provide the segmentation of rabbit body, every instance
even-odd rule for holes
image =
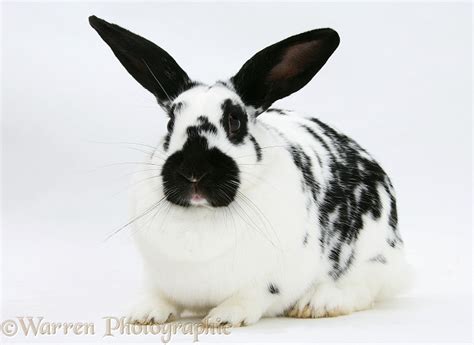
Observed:
[[[367,308],[378,298],[390,296],[406,283],[407,275],[402,242],[397,229],[396,207],[391,182],[377,163],[353,141],[316,119],[277,109],[270,109],[249,124],[250,137],[233,153],[233,147],[224,143],[225,139],[211,133],[206,134],[210,143],[222,147],[238,162],[241,179],[240,194],[230,206],[217,208],[200,207],[188,208],[164,205],[137,221],[135,235],[140,250],[144,257],[151,300],[162,299],[171,305],[162,319],[186,309],[202,312],[210,311],[209,322],[220,320],[236,325],[253,323],[263,316],[289,315],[304,317],[315,317],[342,314]],[[188,127],[198,120],[190,114],[214,114],[221,99],[236,98],[235,93],[221,85],[211,87],[196,87],[182,94],[177,102],[191,98],[204,99],[205,106],[180,114],[188,119],[182,127]],[[138,186],[134,203],[134,215],[139,216],[164,198],[161,177],[152,169],[137,175]],[[154,304],[147,301],[132,313],[135,319],[152,318],[159,319],[160,315],[153,316]],[[160,144],[149,162],[160,167],[166,154]],[[182,147],[182,142],[170,142],[170,149]],[[218,126],[219,115],[210,121]]]
[[[405,285],[410,275],[403,253],[403,244],[397,228],[397,213],[393,187],[387,175],[368,153],[352,140],[317,119],[270,107],[274,102],[299,90],[311,80],[339,45],[339,36],[333,29],[317,29],[293,36],[265,48],[250,58],[232,78],[209,85],[193,81],[167,52],[153,43],[119,26],[93,16],[88,19],[132,77],[153,94],[168,116],[167,133],[145,164],[148,168],[136,173],[135,191],[132,196],[133,235],[144,260],[146,281],[145,292],[130,314],[131,320],[141,322],[165,322],[187,310],[205,314],[207,323],[215,325],[230,324],[235,326],[254,323],[264,316],[320,317],[341,315],[368,308],[377,300],[392,295]]]

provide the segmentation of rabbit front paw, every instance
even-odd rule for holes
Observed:
[[[139,324],[160,324],[172,321],[179,317],[181,311],[175,305],[165,299],[155,295],[147,295],[141,299],[138,303],[136,303],[129,313],[127,322]]]

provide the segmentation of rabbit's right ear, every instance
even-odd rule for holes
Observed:
[[[101,37],[110,47],[115,55],[130,74],[145,88],[154,94],[160,104],[165,107],[168,107],[174,98],[189,87],[192,83],[188,76],[168,53],[150,41],[135,34],[117,25],[109,23],[95,16],[90,16],[89,21],[90,25],[96,30]]]
[[[339,45],[339,37],[336,31],[328,28],[324,29],[317,29],[293,36],[263,49],[246,62],[235,76],[230,79],[244,103],[255,108],[258,114],[265,110],[275,101],[285,97],[297,91],[307,84],[322,67]]]

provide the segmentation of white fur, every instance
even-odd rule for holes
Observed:
[[[403,286],[408,276],[403,251],[387,246],[386,239],[390,231],[387,220],[389,199],[383,187],[379,191],[384,209],[382,217],[376,221],[367,215],[356,246],[355,259],[349,271],[336,281],[328,275],[329,263],[317,243],[317,210],[310,216],[306,210],[307,199],[302,192],[301,178],[285,148],[286,144],[276,130],[305,147],[311,143],[320,156],[323,166],[315,166],[313,173],[324,191],[329,174],[326,163],[330,158],[324,149],[309,136],[302,135],[297,125],[305,118],[292,112],[290,116],[282,116],[269,112],[249,121],[249,131],[263,148],[263,158],[261,162],[256,161],[254,148],[248,137],[243,145],[236,146],[229,142],[221,127],[217,135],[206,134],[210,146],[215,146],[238,162],[241,176],[240,196],[227,207],[215,208],[203,205],[185,208],[163,201],[152,211],[145,213],[164,196],[159,171],[168,156],[181,148],[186,140],[185,128],[196,122],[197,116],[204,114],[217,126],[222,115],[220,106],[223,100],[229,98],[241,103],[239,97],[226,86],[216,85],[195,87],[181,94],[176,101],[182,101],[186,105],[176,119],[174,130],[167,153],[160,145],[149,162],[156,165],[156,171],[144,171],[136,174],[137,186],[132,205],[133,217],[137,217],[133,234],[144,260],[146,276],[146,294],[131,314],[131,320],[165,322],[172,314],[177,318],[183,309],[206,313],[210,323],[228,322],[234,325],[254,323],[263,316],[278,316],[291,309],[294,316],[315,317],[348,313],[354,311],[369,308],[375,300],[391,296]],[[370,263],[370,258],[380,254],[388,260],[386,264]],[[279,294],[269,294],[268,283],[278,284]],[[302,247],[302,237],[310,229],[308,246]]]

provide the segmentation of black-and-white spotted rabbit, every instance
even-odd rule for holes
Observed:
[[[324,317],[346,314],[371,307],[375,301],[392,295],[405,285],[409,274],[397,225],[397,213],[393,187],[387,175],[372,157],[354,141],[317,119],[270,107],[274,102],[299,90],[318,72],[338,46],[340,37],[333,29],[319,29],[295,35],[262,50],[249,59],[232,78],[209,85],[191,80],[171,56],[153,43],[118,26],[92,16],[89,21],[129,73],[145,88],[153,94],[170,119],[161,143],[147,160],[150,168],[137,174],[139,183],[133,199],[134,236],[145,263],[147,290],[131,314],[132,321],[142,322],[164,322],[186,310],[202,312],[210,324],[244,325],[254,323],[264,316]]]

